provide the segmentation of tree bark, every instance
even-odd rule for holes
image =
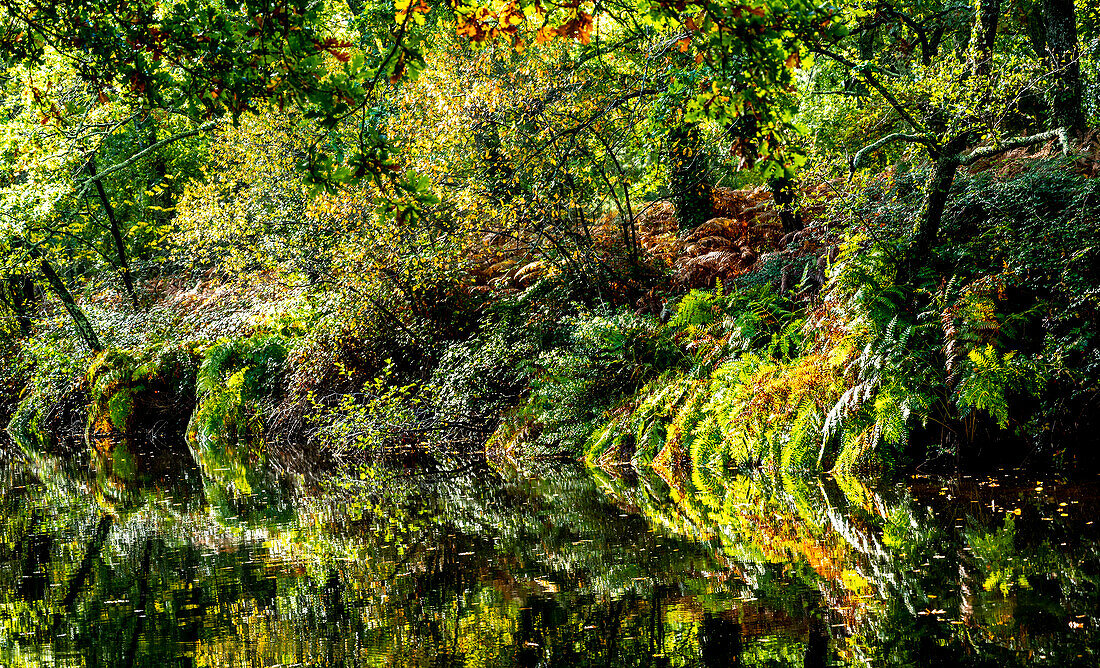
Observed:
[[[32,326],[31,307],[35,300],[36,294],[34,282],[28,275],[19,274],[5,279],[3,285],[0,289],[0,295],[5,303],[13,312],[20,336],[25,336],[29,334]]]
[[[1046,52],[1046,30],[1042,7],[1040,2],[1033,2],[1023,13],[1023,21],[1028,41],[1037,58],[1044,59]]]
[[[797,191],[791,179],[784,177],[770,179],[768,184],[777,207],[785,235],[804,229],[804,223],[797,205]]]
[[[22,557],[22,577],[17,580],[15,588],[17,594],[23,601],[30,602],[40,601],[46,598],[50,580],[50,558],[53,548],[53,536],[44,530],[40,532],[36,531],[23,538],[24,545],[20,545],[17,549]],[[41,517],[36,513],[32,520],[32,526],[36,528],[41,527]]]
[[[976,42],[977,54],[974,71],[983,80],[988,79],[992,71],[993,50],[995,43],[1001,8],[1000,0],[980,0],[975,25],[975,31],[974,38]]]
[[[137,297],[132,278],[127,253],[115,212],[108,196],[100,179],[96,179],[94,182],[97,193],[105,213],[119,265],[120,274],[124,285],[134,305],[137,306]],[[95,159],[94,154],[89,160],[87,168],[90,176],[95,177],[96,173]]]
[[[1049,96],[1053,124],[1057,127],[1064,127],[1073,132],[1083,129],[1085,124],[1082,102],[1082,88],[1074,0],[1042,0],[1042,11],[1045,27],[1045,46],[1047,63],[1052,75],[1052,85]]]
[[[898,278],[898,283],[904,283],[914,278],[921,267],[926,263],[928,255],[938,235],[955,176],[962,163],[961,153],[968,148],[972,140],[968,132],[953,138],[944,145],[933,152],[935,167],[925,202],[925,207],[915,229],[914,238]]]
[[[78,334],[87,347],[93,352],[100,352],[103,348],[93,327],[68,290],[63,281],[46,258],[39,256],[40,268],[47,281],[70,315],[73,321]]]
[[[897,282],[902,283],[912,279],[927,261],[927,257],[938,234],[949,197],[951,188],[959,166],[956,154],[951,152],[936,159],[934,172],[926,199],[925,207],[916,227],[913,243],[909,251],[904,268],[904,273]]]
[[[126,668],[132,668],[135,664],[139,646],[139,639],[144,629],[145,619],[150,615],[146,612],[149,602],[150,580],[152,576],[151,569],[151,555],[153,547],[153,538],[147,538],[145,542],[140,569],[138,575],[138,599],[136,603],[133,624],[123,665]]]
[[[829,653],[829,636],[824,617],[825,613],[816,603],[808,612],[808,627],[806,649],[803,658],[803,668],[824,668],[828,665]]]

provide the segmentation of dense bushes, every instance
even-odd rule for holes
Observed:
[[[319,412],[318,434],[363,449],[423,444],[441,451],[462,441],[465,449],[488,436],[488,449],[501,456],[568,455],[602,463],[630,460],[704,477],[735,468],[882,471],[929,460],[987,466],[992,448],[1017,460],[1053,457],[1066,434],[1095,418],[1097,367],[1092,323],[1096,315],[1096,196],[1093,181],[1074,175],[1060,159],[1025,162],[1000,175],[988,170],[960,178],[939,245],[922,274],[901,277],[897,271],[922,200],[911,195],[923,172],[914,167],[852,189],[854,206],[833,202],[830,236],[844,240],[829,256],[828,282],[819,293],[779,293],[773,280],[749,276],[732,287],[692,291],[669,303],[667,322],[595,300],[574,302],[565,280],[549,278],[489,304],[475,333],[461,341],[437,342],[440,351],[429,378],[388,371]]]
[[[87,390],[79,380],[88,362],[87,356],[79,353],[62,338],[45,336],[22,340],[16,346],[17,363],[4,366],[8,372],[6,381],[13,389],[11,396],[13,408],[5,430],[25,454],[33,457],[45,453],[74,457],[78,462],[85,459],[84,436],[87,407]]]
[[[198,463],[212,495],[236,511],[248,496],[277,498],[281,487],[271,470],[290,471],[289,459],[300,458],[313,469],[354,465],[399,453],[408,463],[486,448],[501,457],[570,456],[601,464],[634,460],[704,481],[734,469],[883,471],[926,461],[977,466],[1025,461],[1079,460],[1088,449],[1066,450],[1068,440],[1097,425],[1100,361],[1095,330],[1100,292],[1097,186],[1059,158],[1011,163],[959,178],[940,241],[921,273],[902,277],[898,269],[922,201],[911,192],[922,171],[911,167],[861,185],[829,204],[828,225],[808,232],[841,244],[812,251],[832,259],[823,289],[804,286],[781,293],[773,263],[761,260],[757,272],[711,290],[694,290],[667,301],[664,318],[607,303],[565,274],[543,277],[525,289],[472,295],[451,283],[453,310],[410,318],[407,331],[395,325],[390,308],[364,308],[351,319],[300,312],[266,316],[239,335],[188,344],[147,344],[135,350],[112,349],[88,358],[42,336],[23,339],[25,362],[10,379],[24,388],[8,429],[30,450],[53,455],[83,452],[98,469],[121,481],[148,481],[184,459]]]
[[[1003,178],[985,172],[963,179],[942,240],[924,274],[897,284],[901,252],[921,201],[908,195],[912,171],[870,185],[849,224],[847,238],[831,268],[829,285],[810,303],[793,304],[766,289],[694,291],[680,299],[668,324],[622,312],[591,311],[564,319],[569,332],[562,345],[541,354],[533,367],[530,396],[502,428],[514,448],[520,422],[543,443],[554,442],[567,452],[584,452],[590,461],[634,459],[677,470],[691,467],[877,470],[949,455],[946,464],[989,465],[993,448],[1003,457],[996,464],[1056,456],[1058,443],[1072,429],[1095,421],[1098,383],[1093,340],[1100,275],[1096,271],[1097,201],[1094,182],[1074,174],[1061,159],[1028,162]]]

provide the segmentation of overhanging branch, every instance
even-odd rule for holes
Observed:
[[[1064,127],[1029,136],[1009,139],[998,145],[977,148],[965,156],[960,155],[956,158],[961,166],[970,165],[982,159],[994,156],[1012,149],[1026,147],[1056,139],[1060,142],[1064,154],[1069,152],[1068,130]]]
[[[210,121],[194,129],[176,134],[155,143],[140,151],[124,161],[83,179],[78,198],[84,197],[93,185],[107,176],[130,166],[157,150],[169,144],[210,130],[218,125],[218,121]]]
[[[595,112],[586,120],[570,128],[557,132],[539,148],[540,153],[563,137],[570,136],[575,136],[629,100],[646,95],[654,95],[661,91],[655,88],[644,88],[622,95],[611,102],[607,107]]]
[[[921,143],[933,149],[935,143],[925,135],[898,133],[893,133],[860,149],[849,161],[849,166],[851,173],[860,168],[864,156],[874,152],[886,145],[891,143],[900,141],[912,143]]]
[[[854,72],[858,72],[860,76],[884,98],[887,102],[914,130],[927,132],[925,127],[915,119],[901,103],[878,79],[870,70],[860,68],[857,64],[841,55],[833,52],[819,45],[815,45],[810,49],[814,52],[829,58]]]

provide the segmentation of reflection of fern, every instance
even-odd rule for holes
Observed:
[[[983,529],[975,527],[966,530],[966,538],[975,561],[984,574],[983,587],[986,591],[998,590],[1005,597],[1018,588],[1026,589],[1030,587],[1024,568],[1027,559],[1021,559],[1015,545],[1016,532],[1014,515],[1008,512],[1001,529]]]

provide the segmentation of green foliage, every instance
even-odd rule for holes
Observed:
[[[1009,406],[1006,394],[1010,392],[1034,394],[1042,385],[1040,371],[1035,364],[1011,351],[1000,356],[990,344],[983,349],[972,350],[968,355],[972,366],[970,372],[965,374],[957,389],[956,401],[964,418],[972,410],[983,410],[989,413],[1003,430],[1009,423]]]
[[[78,350],[71,340],[56,331],[49,335],[27,338],[18,344],[18,356],[13,360],[4,360],[5,370],[11,377],[9,382],[19,388],[13,398],[14,409],[6,426],[6,431],[28,456],[35,457],[51,454],[72,455],[74,432],[83,432],[84,417],[79,379],[89,360],[88,355]],[[86,455],[86,448],[79,448],[80,455]]]
[[[90,417],[92,424],[105,418],[113,428],[124,435],[128,432],[133,415],[135,398],[147,392],[163,392],[169,396],[161,400],[174,402],[186,400],[186,396],[194,393],[196,366],[194,354],[188,345],[166,343],[136,353],[112,349],[96,355],[88,369],[87,377],[91,402]]]
[[[708,173],[707,156],[701,145],[700,130],[696,124],[682,123],[672,128],[668,134],[668,160],[671,162],[669,188],[676,206],[677,218],[681,229],[693,229],[710,218],[712,211],[711,185],[708,181]]]
[[[392,367],[387,367],[382,374],[368,382],[357,392],[341,394],[335,405],[325,406],[315,403],[309,420],[317,425],[313,437],[334,460],[349,465],[370,458],[377,459],[399,447],[416,445],[425,435],[420,417],[428,407],[421,390],[415,384],[399,385],[395,383]]]
[[[1027,578],[1026,564],[1016,546],[1016,533],[1015,516],[1011,513],[1006,513],[1002,527],[984,531],[977,527],[971,527],[966,534],[967,542],[985,577],[981,586],[987,591],[999,591],[1002,596],[1007,596],[1020,588],[1029,589],[1030,585]]]
[[[265,409],[279,390],[279,380],[284,369],[289,343],[285,338],[278,335],[259,332],[248,338],[223,340],[206,350],[198,371],[196,386],[197,406],[188,426],[188,437],[194,453],[208,480],[236,495],[248,495],[270,481],[270,476],[263,466],[266,460],[265,435]]]
[[[835,396],[837,368],[820,355],[807,354],[803,338],[804,320],[768,288],[730,292],[691,291],[679,304],[676,316],[664,327],[687,352],[677,369],[654,380],[613,412],[606,425],[592,432],[587,444],[589,460],[600,458],[602,450],[612,446],[616,434],[631,433],[640,460],[656,459],[675,468],[688,461],[693,470],[722,470],[728,466],[751,467],[763,464],[791,469],[814,469],[821,465],[822,417],[829,397]]]
[[[675,315],[667,323],[669,327],[675,330],[702,329],[714,322],[722,295],[722,290],[720,285],[715,291],[693,289],[678,302]]]
[[[466,341],[451,343],[442,355],[429,383],[436,391],[435,403],[443,420],[466,421],[472,425],[491,426],[502,412],[515,405],[527,387],[531,371],[531,360],[537,356],[554,334],[539,324],[545,314],[527,312],[523,305],[516,305],[516,312],[503,312],[477,336]]]
[[[734,8],[716,1],[547,6],[531,1],[385,4],[178,0],[110,6],[73,0],[41,4],[0,0],[9,67],[0,80],[0,297],[10,318],[0,326],[9,429],[45,452],[72,423],[118,471],[139,472],[146,463],[133,445],[154,413],[176,404],[202,469],[227,500],[257,489],[270,438],[311,440],[341,454],[463,441],[472,448],[488,433],[508,451],[584,453],[591,462],[631,458],[678,471],[685,466],[712,489],[728,468],[873,470],[1016,438],[1051,455],[1068,432],[1097,424],[1100,203],[1091,134],[1074,137],[1061,158],[1038,142],[996,154],[1060,115],[1043,100],[1064,74],[1050,68],[1034,2],[986,17],[983,3],[903,2],[883,6],[754,0]],[[740,257],[717,289],[674,294],[664,273],[697,251]],[[710,190],[707,183],[770,183],[779,177],[805,186],[796,203],[807,229],[776,232],[776,207],[752,193]],[[718,214],[731,222],[718,235],[684,243],[663,197],[687,228]],[[76,333],[103,353],[88,361],[67,341]],[[1081,9],[1081,40],[1096,37],[1095,14]],[[1095,73],[1096,45],[1082,47],[1080,66]],[[665,325],[650,316],[665,299],[674,314]]]
[[[676,359],[674,350],[654,320],[621,311],[584,312],[567,320],[569,337],[563,344],[540,355],[533,364],[530,401],[537,407],[544,430],[540,438],[542,443],[559,447],[578,454],[594,428],[619,398],[638,389],[653,375],[668,367]]]

